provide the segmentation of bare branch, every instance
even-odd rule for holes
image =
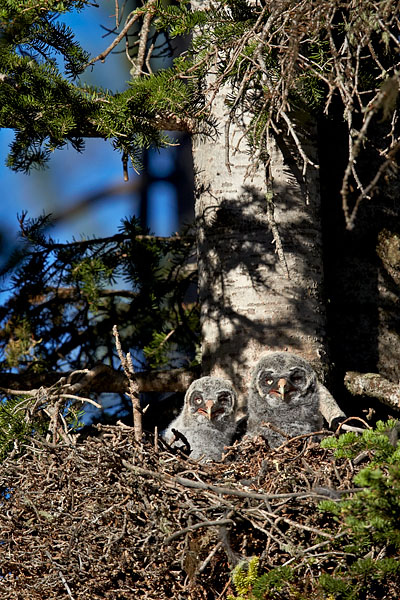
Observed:
[[[119,357],[126,377],[127,377],[129,384],[129,390],[128,394],[132,403],[133,419],[135,434],[135,438],[137,442],[141,442],[142,438],[142,413],[139,396],[139,387],[135,377],[135,373],[131,356],[129,352],[125,356],[122,350],[120,339],[117,327],[115,324],[113,327],[113,334],[115,338],[116,349]]]
[[[275,245],[275,250],[278,256],[280,262],[285,272],[287,279],[290,280],[290,274],[280,235],[276,222],[274,218],[274,206],[272,193],[268,192],[266,196],[267,211],[266,212],[269,226],[271,230],[273,237],[273,242]]]
[[[374,398],[396,410],[400,410],[400,385],[394,383],[375,373],[363,373],[365,374],[350,371],[346,373],[344,381],[347,389],[354,395],[363,395]]]
[[[139,42],[138,55],[136,61],[136,65],[135,76],[139,76],[145,73],[143,69],[145,62],[146,48],[148,40],[149,33],[151,21],[153,18],[155,10],[157,0],[149,0],[146,6],[146,13],[143,20],[143,24],[141,28],[139,38]]]
[[[194,531],[200,528],[205,527],[211,527],[215,526],[220,527],[228,525],[234,525],[234,521],[230,519],[222,519],[214,521],[205,521],[191,525],[185,528],[174,533],[165,540],[165,544],[168,544],[175,539],[189,532]]]
[[[319,495],[312,491],[308,492],[269,494],[264,494],[213,485],[200,481],[195,481],[181,477],[172,477],[146,469],[123,460],[122,463],[127,469],[144,475],[148,475],[162,480],[169,481],[175,485],[201,490],[207,490],[218,494],[244,498],[249,498],[267,501],[279,499],[299,498],[310,497],[319,497]]]
[[[143,10],[138,10],[131,13],[128,17],[124,26],[122,30],[113,41],[105,50],[95,57],[90,60],[85,66],[85,68],[91,65],[100,60],[100,61],[104,62],[105,59],[120,42],[126,35],[129,30],[135,22],[139,20],[142,15]]]
[[[80,394],[91,392],[96,393],[127,393],[129,389],[128,381],[123,373],[104,364],[100,364],[87,370],[85,375],[81,377],[76,375],[77,371],[63,372],[33,373],[28,372],[22,373],[0,373],[0,390],[5,394],[20,395],[33,394],[42,386],[47,387],[60,384],[68,378],[77,379],[73,388],[76,393],[78,388]],[[138,372],[135,375],[140,392],[164,392],[168,391],[185,392],[190,384],[198,375],[198,370],[173,369],[168,371]]]

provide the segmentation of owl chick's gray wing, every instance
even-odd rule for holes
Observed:
[[[329,391],[322,383],[318,382],[319,405],[321,414],[327,422],[329,427],[332,427],[334,421],[338,419],[346,419],[346,414],[341,410],[336,401]]]

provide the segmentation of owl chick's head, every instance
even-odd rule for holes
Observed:
[[[207,376],[196,380],[189,386],[185,396],[185,404],[187,409],[192,413],[201,416],[211,422],[220,421],[233,414],[236,404],[236,394],[229,380]]]
[[[315,389],[317,382],[315,372],[309,363],[302,358],[294,354],[285,352],[271,352],[264,355],[257,364],[254,371],[251,385],[253,390],[255,389],[261,398],[268,397],[270,401],[279,404],[283,402],[288,404],[295,399],[303,398],[307,394]]]

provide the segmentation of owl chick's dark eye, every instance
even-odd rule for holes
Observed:
[[[297,372],[292,374],[290,379],[293,384],[298,385],[304,382],[304,375],[301,373]]]
[[[230,400],[230,394],[227,392],[220,392],[222,393],[218,394],[218,401],[221,403],[228,403]]]
[[[198,405],[202,404],[202,400],[203,401],[201,396],[195,396],[193,399],[193,403],[197,405]]]
[[[274,377],[272,372],[270,371],[264,371],[259,374],[259,382],[262,384],[270,386],[274,383]]]

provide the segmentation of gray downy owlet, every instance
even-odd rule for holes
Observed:
[[[236,393],[229,380],[206,376],[192,382],[185,395],[184,405],[180,414],[170,424],[163,434],[165,440],[175,446],[173,429],[184,435],[191,448],[190,458],[201,461],[210,460],[220,461],[225,447],[230,445],[236,428],[236,414],[237,398]]]
[[[248,412],[247,435],[260,435],[267,440],[271,448],[277,447],[286,441],[285,437],[262,423],[267,421],[290,437],[321,430],[324,412],[329,413],[329,421],[335,416],[344,415],[326,389],[318,381],[315,371],[307,361],[297,355],[287,352],[269,352],[262,356],[254,368],[248,398]],[[325,402],[329,404],[325,411],[320,405],[322,395]],[[321,395],[322,390],[327,392]]]

